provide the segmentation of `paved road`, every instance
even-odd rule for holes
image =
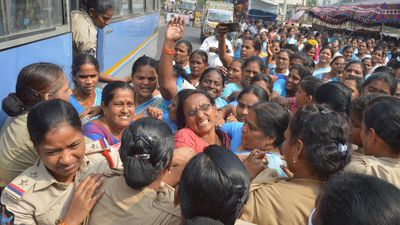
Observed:
[[[184,39],[190,41],[193,47],[193,50],[198,50],[201,44],[200,41],[200,29],[192,27],[185,27],[185,32]],[[155,58],[158,59],[160,57],[162,49],[162,45],[164,40],[166,28],[166,25],[164,25],[160,27],[160,31],[159,31],[157,47],[158,51]]]

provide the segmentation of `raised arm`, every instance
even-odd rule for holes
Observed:
[[[179,17],[174,17],[168,24],[165,36],[162,53],[160,59],[158,78],[159,85],[161,94],[165,100],[170,100],[175,97],[178,91],[178,88],[176,84],[176,78],[173,74],[173,68],[174,50],[175,42],[182,38],[184,34],[184,21]]]
[[[233,57],[228,53],[227,52],[226,43],[226,39],[228,31],[228,29],[227,27],[222,25],[218,25],[215,30],[216,34],[217,32],[218,43],[219,41],[218,50],[218,54],[221,61],[226,68],[230,68],[229,67],[233,60]]]
[[[122,79],[109,75],[106,74],[102,72],[99,75],[99,79],[101,82],[108,83],[116,81],[121,81]]]

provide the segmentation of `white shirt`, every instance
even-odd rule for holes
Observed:
[[[208,55],[208,61],[209,67],[212,67],[223,66],[218,54],[213,52],[211,52],[210,53],[209,48],[212,47],[218,48],[218,44],[219,42],[214,35],[205,39],[199,49],[205,51]],[[233,57],[233,50],[231,42],[229,40],[225,39],[226,45],[227,45],[229,50],[230,50],[230,53],[227,53]]]
[[[260,32],[260,34],[264,32],[268,32],[269,31],[265,28],[261,28],[259,34]]]
[[[248,29],[248,25],[245,23],[241,23],[240,25],[240,29],[241,33],[245,33],[243,32]]]
[[[258,30],[256,26],[254,25],[249,28],[249,29],[251,33],[253,36],[257,34],[258,32]]]

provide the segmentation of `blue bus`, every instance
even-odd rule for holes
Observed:
[[[0,0],[0,62],[1,68],[0,99],[4,98],[9,93],[15,91],[15,86],[18,74],[23,67],[36,62],[51,62],[62,66],[66,74],[70,77],[72,58],[72,40],[70,14],[74,10],[79,10],[82,0]],[[131,66],[135,59],[144,54],[154,57],[157,49],[157,41],[160,18],[160,0],[113,0],[115,4],[114,16],[110,24],[98,32],[98,49],[97,56],[102,72],[112,76],[122,77],[130,74]],[[6,118],[5,113],[0,111],[0,127]]]

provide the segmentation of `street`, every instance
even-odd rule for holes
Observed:
[[[193,47],[193,50],[195,50],[199,49],[201,44],[200,41],[200,30],[201,29],[197,28],[186,26],[185,28],[185,32],[184,39],[190,41]],[[162,45],[164,40],[166,28],[166,24],[162,26],[160,26],[160,27],[157,45],[157,48],[158,50],[155,56],[155,59],[159,59],[161,54],[162,49]]]

